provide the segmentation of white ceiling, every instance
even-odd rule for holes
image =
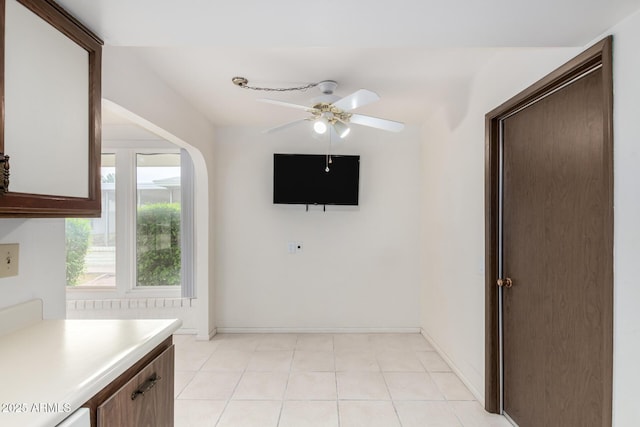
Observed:
[[[303,111],[257,102],[256,98],[263,97],[284,100],[305,105],[312,105],[311,99],[321,94],[318,89],[312,88],[304,92],[268,93],[242,89],[231,84],[231,77],[239,75],[247,77],[251,85],[275,87],[289,87],[330,79],[338,82],[336,95],[345,96],[361,88],[372,90],[382,96],[380,101],[358,109],[359,113],[382,117],[414,124],[423,122],[431,110],[442,105],[447,105],[457,98],[465,96],[470,76],[491,55],[487,50],[453,49],[433,49],[365,48],[251,48],[241,49],[219,48],[150,48],[139,52],[157,73],[188,98],[201,111],[205,112],[216,125],[256,125],[269,127],[307,116]]]
[[[314,89],[301,93],[257,93],[232,86],[231,78],[238,75],[247,77],[251,85],[283,87],[332,79],[339,83],[336,93],[342,97],[362,87],[376,91],[383,99],[357,112],[411,123],[421,123],[435,108],[464,102],[472,75],[501,47],[582,47],[640,7],[640,0],[439,0],[326,0],[319,2],[288,0],[244,0],[224,1],[202,0],[57,0],[61,5],[104,39],[106,47],[134,49],[168,83],[218,126],[235,125],[273,126],[305,116],[303,112],[255,102],[256,97],[268,97],[306,104],[319,93]]]
[[[126,46],[198,46],[271,47],[346,46],[360,47],[525,46],[581,46],[639,7],[637,0],[375,0],[327,0],[314,2],[294,0],[242,0],[226,1],[204,0],[57,0],[65,7],[103,37],[107,44]]]

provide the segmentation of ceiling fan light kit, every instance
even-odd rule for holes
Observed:
[[[340,121],[336,121],[333,125],[339,137],[342,139],[346,138],[349,134],[351,129],[344,123]]]
[[[327,130],[328,127],[327,126],[325,122],[321,120],[317,120],[313,125],[313,128],[316,133],[319,134],[324,134]]]
[[[233,77],[232,81],[234,85],[246,89],[265,91],[301,91],[317,86],[322,95],[316,98],[312,107],[266,98],[261,98],[257,101],[303,110],[311,114],[308,118],[291,122],[266,130],[269,133],[281,130],[309,121],[313,121],[313,130],[319,134],[325,134],[329,128],[342,139],[347,137],[351,130],[349,124],[356,124],[394,132],[403,131],[404,123],[350,112],[355,109],[381,99],[376,93],[365,89],[361,89],[342,98],[336,97],[333,93],[337,87],[337,81],[327,80],[296,87],[282,88],[257,87],[248,85],[248,79],[241,77]]]

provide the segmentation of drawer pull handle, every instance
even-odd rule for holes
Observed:
[[[147,392],[152,389],[161,378],[155,373],[153,373],[137,390],[133,392],[131,396],[131,400],[135,400],[138,396],[143,395]]]

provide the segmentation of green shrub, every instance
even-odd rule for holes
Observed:
[[[66,238],[66,276],[67,286],[76,285],[80,276],[85,272],[85,259],[90,243],[91,228],[89,219],[79,218],[69,218],[65,220]]]
[[[137,285],[142,286],[175,286],[180,285],[181,279],[180,271],[181,263],[180,238],[180,208],[179,204],[158,203],[139,207],[137,214]]]

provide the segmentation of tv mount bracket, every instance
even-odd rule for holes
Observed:
[[[309,204],[306,204],[306,212],[310,211],[309,210]],[[323,207],[323,212],[326,212],[326,204],[324,204]]]

